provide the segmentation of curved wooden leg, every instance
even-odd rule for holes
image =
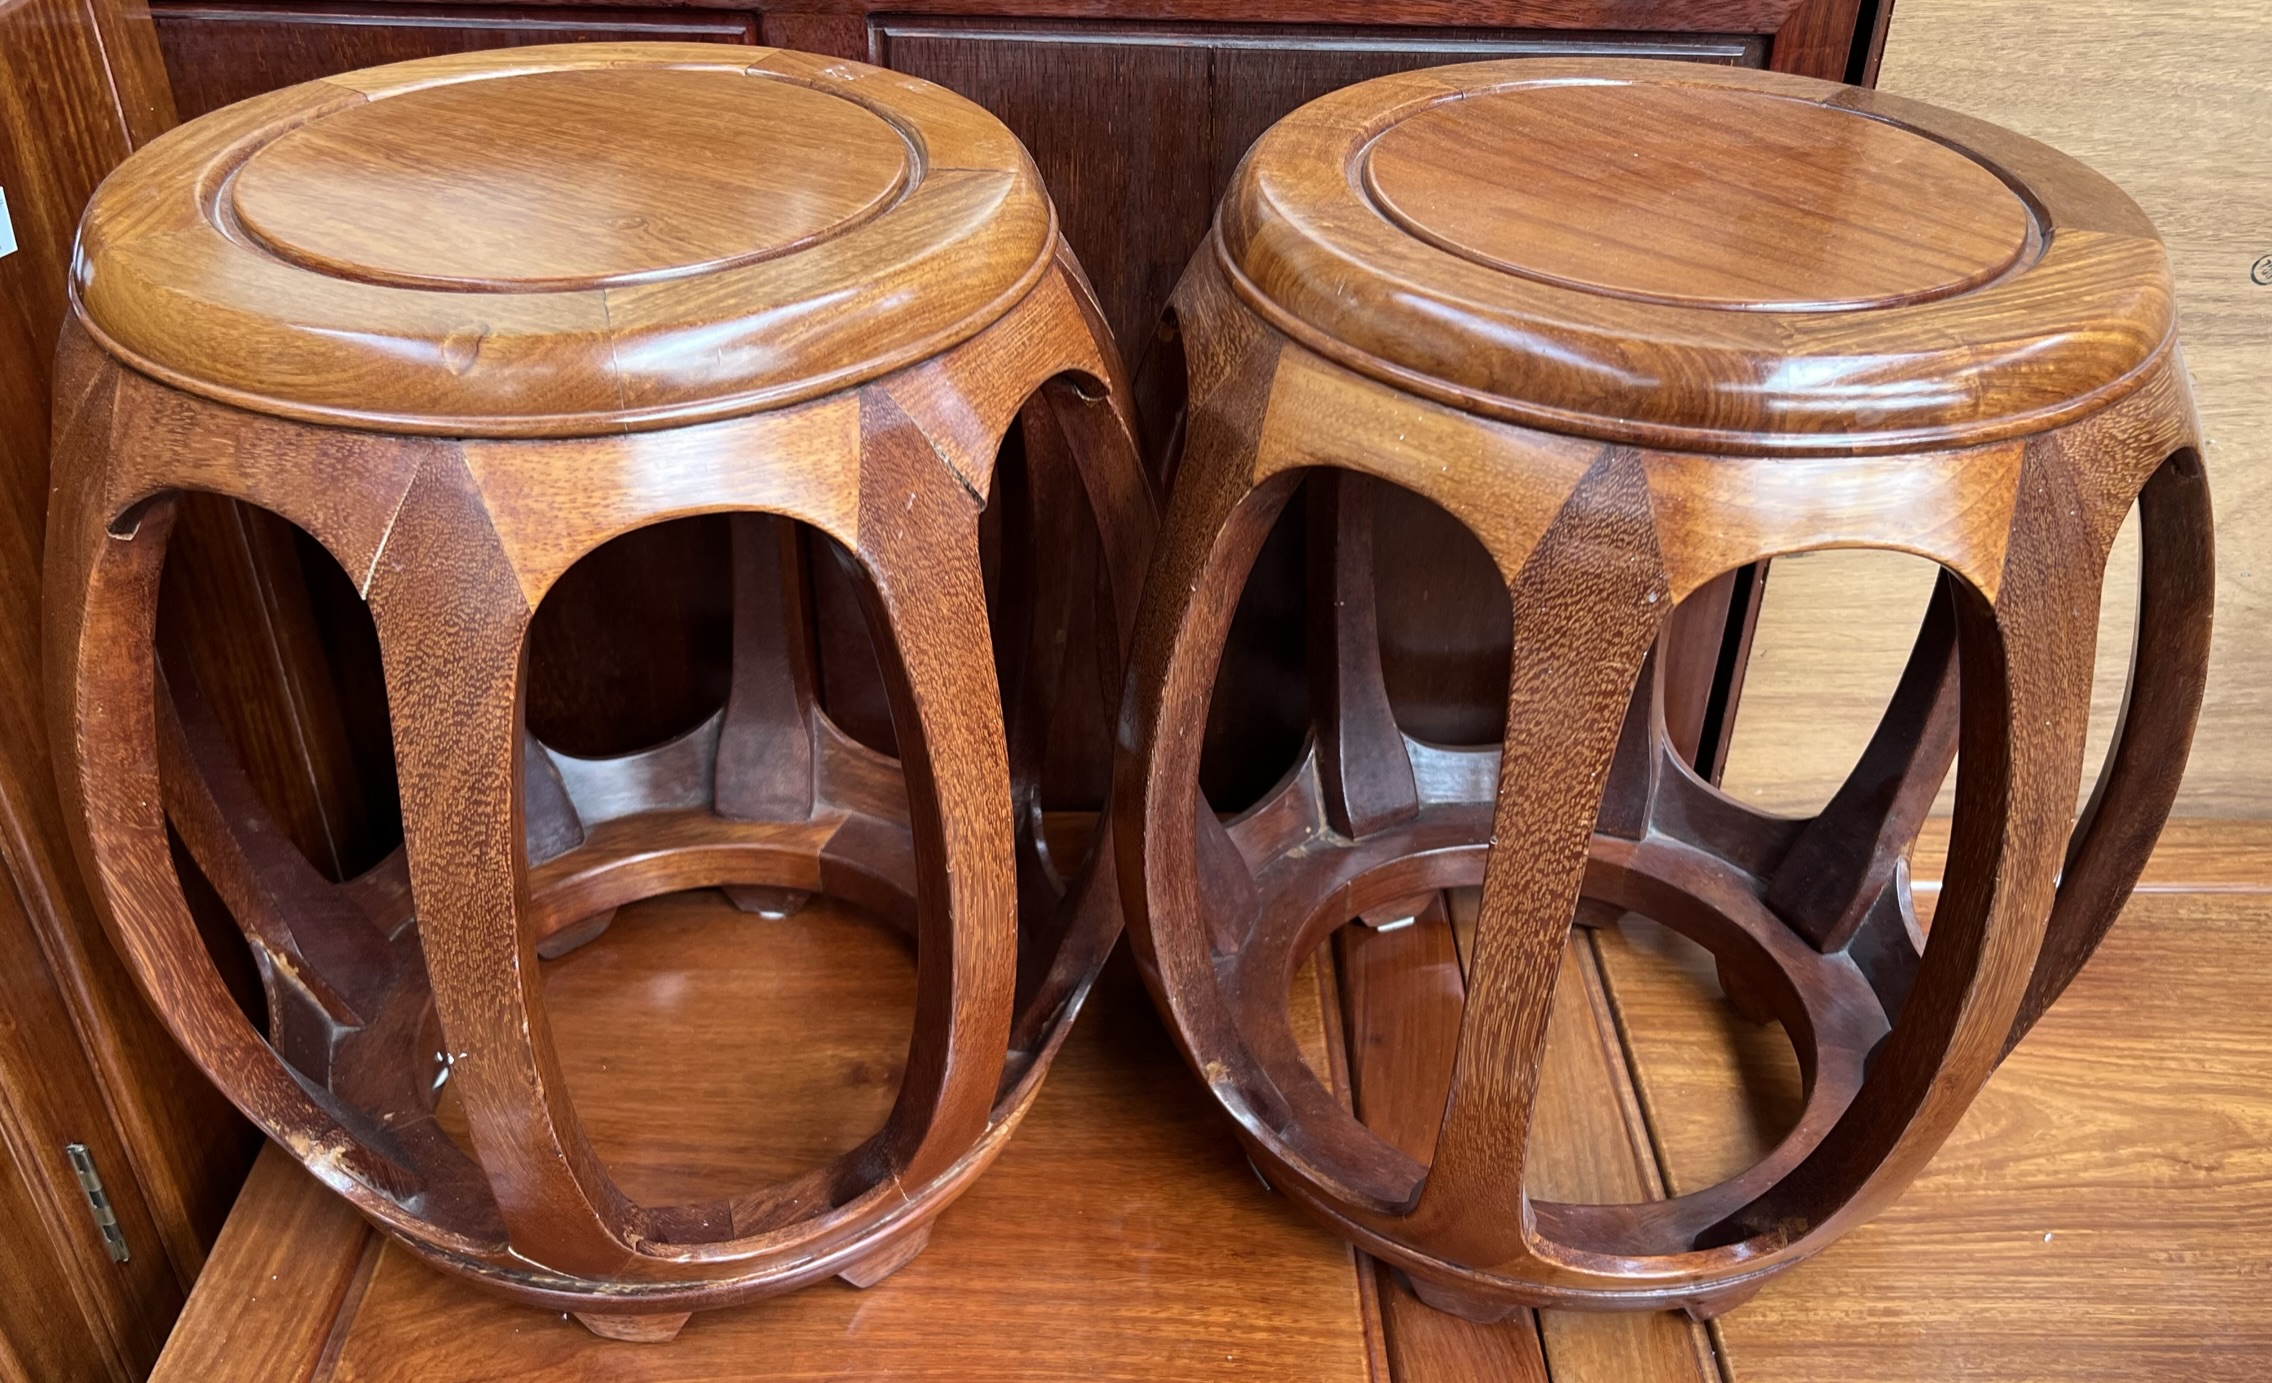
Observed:
[[[1425,1183],[1409,1220],[1412,1241],[1455,1262],[1476,1266],[1501,1264],[1524,1254],[1524,1170],[1534,1097],[1556,977],[1582,882],[1592,830],[1641,671],[1669,603],[1641,465],[1631,453],[1612,450],[1586,474],[1532,554],[1513,588],[1514,639],[1508,714],[1491,851],[1488,860],[1451,1094]]]
[[[1359,474],[1328,470],[1314,473],[1308,479],[1310,679],[1317,766],[1326,819],[1339,832],[1354,839],[1415,816],[1420,808],[1411,763],[1387,696],[1380,659],[1373,561],[1373,489],[1380,483]]]
[[[878,389],[861,394],[862,499],[859,517],[859,554],[873,581],[862,593],[873,629],[892,636],[900,655],[886,677],[911,812],[917,875],[917,993],[913,1040],[899,1095],[878,1143],[893,1176],[917,1186],[950,1168],[986,1129],[1006,1057],[1014,994],[1017,902],[1006,750],[990,646],[984,631],[985,598],[977,544],[978,505],[904,412]]]
[[[451,1070],[474,1143],[516,1252],[555,1271],[602,1277],[618,1272],[631,1257],[634,1212],[593,1153],[578,1121],[554,1055],[532,937],[522,929],[518,903],[527,891],[520,809],[500,812],[499,803],[521,804],[525,746],[519,679],[530,609],[465,464],[454,454],[425,467],[405,498],[371,582],[369,599],[380,633],[400,769],[406,849],[436,1010],[452,1054]]]
[[[1135,633],[1114,784],[1118,880],[1135,950],[1148,978],[1164,988],[1170,982],[1159,968],[1161,956],[1234,954],[1241,948],[1259,912],[1260,899],[1249,869],[1198,786],[1201,740],[1224,644],[1247,574],[1299,480],[1289,473],[1249,490],[1254,429],[1264,408],[1277,357],[1275,349],[1253,353],[1194,399],[1181,471]]]
[[[2024,459],[2007,556],[1992,601],[1970,588],[1959,589],[1956,603],[1961,709],[1957,802],[1948,874],[1930,941],[1905,1003],[1846,1112],[1797,1167],[1758,1198],[1699,1236],[1699,1246],[1829,1237],[1877,1212],[1921,1171],[1999,1061],[2052,906],[2054,876],[2079,775],[2092,669],[2096,582],[2103,551],[2091,538],[2072,474],[2050,447],[2031,442]]]
[[[1767,903],[1777,914],[1825,953],[1845,949],[1895,877],[1896,868],[1911,846],[1955,757],[1958,737],[1958,661],[1956,653],[1956,577],[1941,573],[1908,662],[1878,726],[1855,767],[1822,812],[1809,823],[1768,884]]]
[[[2043,946],[2006,1043],[2007,1050],[2021,1039],[2073,979],[2119,915],[2150,855],[2178,791],[2203,698],[2209,654],[2214,587],[2213,517],[2206,474],[2198,453],[2189,448],[2172,456],[2150,477],[2138,496],[2142,564],[2139,608],[2129,681],[2120,719],[2100,778],[2070,838],[2066,861]]]
[[[812,815],[815,800],[813,716],[814,692],[804,585],[805,559],[794,521],[774,515],[742,513],[731,516],[733,619],[731,684],[719,735],[713,799],[719,815],[742,820],[803,821]]]

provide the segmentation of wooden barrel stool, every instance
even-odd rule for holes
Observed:
[[[867,1286],[915,1254],[937,1213],[1000,1153],[1119,931],[1108,856],[1050,855],[1036,787],[1051,718],[1086,691],[1101,758],[1153,520],[1112,344],[1024,149],[992,116],[935,85],[854,63],[710,44],[530,48],[412,62],[303,85],[213,113],[149,145],[102,186],[84,220],[58,390],[57,494],[49,542],[51,705],[86,861],[116,940],[175,1035],[256,1124],[425,1260],[624,1338],[669,1338],[691,1308],[727,1305],[835,1275]],[[915,949],[913,1031],[894,1103],[873,1136],[799,1177],[702,1202],[638,1204],[614,1181],[565,1086],[538,969],[641,898],[719,885],[748,910],[782,914],[818,891],[897,927]],[[153,646],[170,530],[185,492],[221,494],[291,520],[348,572],[375,621],[401,787],[404,847],[369,874],[335,885],[289,846],[172,650]],[[596,760],[550,750],[526,730],[524,668],[533,611],[579,557],[646,525],[705,514],[731,527],[731,691],[707,723],[654,749]],[[815,706],[804,558],[828,554],[855,578],[888,681],[898,760],[857,744]],[[231,1000],[199,935],[169,835],[226,906],[258,960],[271,1024],[265,1038]],[[1099,557],[1080,581],[1041,580],[1080,534]],[[1084,629],[1111,674],[1064,675]],[[1014,453],[1016,489],[981,518]],[[446,1085],[463,1126],[436,1114]]]
[[[1923,104],[1808,79],[1660,63],[1529,60],[1439,68],[1355,85],[1297,111],[1253,146],[1173,301],[1189,374],[1188,437],[1136,639],[1116,796],[1124,905],[1161,1009],[1268,1180],[1449,1310],[1489,1320],[1519,1305],[1721,1311],[1886,1204],[1918,1173],[2005,1053],[2077,971],[2123,903],[2171,805],[2202,693],[2211,597],[2210,513],[2161,244],[2142,213],[2109,183],[2045,146]],[[1788,1031],[1807,1090],[1797,1127],[1760,1163],[1711,1187],[1645,1204],[1533,1200],[1524,1177],[1549,1005],[1572,920],[1632,910],[1712,950],[1731,998]],[[1838,546],[1900,548],[1940,564],[1939,585],[1897,692],[1851,778],[1814,819],[1765,815],[1721,794],[1665,748],[1651,653],[1673,606],[1723,572],[1776,555]],[[1455,1047],[1435,1097],[1399,1137],[1362,1123],[1301,1053],[1287,1016],[1296,969],[1344,923],[1400,924],[1443,888],[1481,887]],[[1374,576],[1402,555],[1375,540],[1370,504],[1394,485],[1439,506],[1479,539],[1506,588],[1513,644],[1502,743],[1450,749],[1405,734],[1382,690]],[[1262,539],[1298,485],[1307,485],[1314,729],[1303,759],[1266,799],[1226,821],[1197,790],[1198,740],[1235,603]],[[2143,516],[2143,605],[2125,719],[2089,807],[2075,822],[2102,570],[2132,504]],[[1902,861],[1954,756],[1958,765],[1950,866],[1925,945]]]

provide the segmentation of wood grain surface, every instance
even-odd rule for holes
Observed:
[[[1535,1311],[1676,1308],[1710,1321],[1893,1201],[2112,922],[2168,810],[2199,701],[2210,616],[2210,515],[2151,226],[2110,184],[2041,146],[1923,104],[1794,77],[1662,62],[1540,60],[1469,64],[1375,79],[1311,103],[1257,141],[1174,299],[1190,397],[1173,499],[1136,641],[1115,798],[1125,912],[1160,1008],[1271,1184],[1412,1281],[1420,1299],[1483,1325]],[[1608,909],[1640,911],[1710,949],[1738,1007],[1802,1033],[1807,1098],[1772,1153],[1659,1195],[1548,1197],[1539,1187],[1542,1054],[1570,927]],[[1885,715],[1839,790],[1810,818],[1762,814],[1698,781],[1662,714],[1667,610],[1737,567],[1787,553],[1850,546],[1922,553],[1945,569]],[[1415,742],[1386,702],[1372,572],[1409,556],[1380,544],[1373,495],[1397,486],[1469,530],[1503,579],[1515,631],[1499,746]],[[1262,800],[1221,821],[1203,777],[1201,737],[1244,586],[1299,481],[1304,489],[1313,731],[1306,753]],[[1433,891],[1482,887],[1459,1023],[1424,1024],[1356,965],[1354,1112],[1293,1054],[1280,978],[1350,917],[1388,932],[1416,925]],[[2139,676],[2110,769],[2077,827],[2098,571],[2135,496],[2147,568]],[[1952,870],[1929,949],[1912,921],[1902,859],[1962,741]],[[1431,1119],[1368,1112],[1369,1029],[1451,1048]],[[1772,189],[1724,235],[1658,190],[1673,176]],[[1675,172],[1651,172],[1646,129],[1702,125]],[[1556,194],[1577,157],[1641,171]],[[1552,204],[1573,215],[1568,230],[1507,230]],[[1677,296],[1651,240],[1691,270],[1695,296]],[[1881,175],[1893,196],[1851,199],[1837,189]],[[1959,152],[2002,170],[2029,200],[2019,203]],[[1406,1006],[1437,1002],[1444,986],[1413,983]]]
[[[2272,458],[2272,393],[2264,386],[2264,343],[2272,337],[2272,288],[2251,280],[2252,266],[2272,252],[2272,179],[2263,174],[2264,91],[2272,88],[2272,11],[2236,0],[2170,5],[2134,0],[2012,4],[1997,0],[1902,0],[1894,9],[1882,75],[1883,89],[1957,109],[2056,145],[2106,175],[2137,200],[2164,236],[2176,280],[2179,324],[2203,422],[2205,458],[2217,479],[2218,534],[2226,552],[2207,703],[2177,811],[2182,815],[2260,816],[2272,767],[2272,651],[2262,614],[2272,602],[2272,570],[2253,557],[2272,543],[2267,461]],[[1752,800],[1794,811],[1825,797],[1859,748],[1891,687],[1930,576],[1869,554],[1833,553],[1775,566],[1728,772],[1730,786]],[[2110,569],[2100,634],[2090,762],[2096,764],[2119,703],[2137,583],[2135,545],[2125,537]]]
[[[1389,129],[1375,144],[1364,168],[1381,209],[1405,228],[1451,252],[1521,274],[1613,295],[1665,303],[1791,310],[1880,305],[1948,296],[2007,270],[2028,245],[2033,222],[2025,204],[1979,162],[1903,130],[1798,100],[1764,101],[1712,87],[1564,85],[1512,90],[1436,106]],[[1753,158],[1777,169],[1775,182],[1730,180],[1713,169]],[[1678,141],[1634,138],[1635,130],[1681,130]]]
[[[172,386],[261,412],[344,425],[455,436],[579,436],[729,417],[802,401],[947,351],[1001,317],[1041,279],[1055,251],[1055,217],[1030,160],[1007,130],[975,105],[939,87],[865,66],[780,50],[709,44],[590,44],[439,56],[329,77],[215,111],[131,158],[88,203],[73,291],[84,320],[119,354]],[[242,182],[222,207],[199,190],[242,162]]]
[[[1641,445],[1714,452],[1889,453],[1996,440],[2060,426],[2125,394],[2168,346],[2172,328],[2168,268],[2150,223],[2112,184],[2054,148],[1922,103],[1792,76],[1616,59],[1466,64],[1377,79],[1306,105],[1258,140],[1224,202],[1214,246],[1246,303],[1282,334],[1345,367],[1458,409],[1545,429]],[[1724,212],[1750,229],[1715,237],[1713,201],[1664,198],[1668,178],[1630,150],[1683,131],[1664,168],[1694,166],[1700,182],[1772,185],[1775,194]],[[1496,237],[1484,208],[1520,218],[1527,193],[1478,194],[1472,170],[1483,168],[1572,215],[1576,233]],[[1637,168],[1634,178],[1580,178],[1590,195],[1574,201],[1550,191],[1584,163]],[[2028,215],[1980,164],[2023,187],[2039,210]],[[1854,181],[1883,185],[1885,199],[1852,195]],[[1541,93],[1575,79],[1602,85]],[[1508,136],[1537,123],[1540,141]]]
[[[633,1346],[595,1339],[572,1321],[494,1300],[388,1246],[345,1206],[274,1150],[264,1159],[156,1377],[159,1383],[542,1380],[601,1377],[673,1383],[750,1378],[844,1378],[1189,1380],[1240,1377],[1356,1383],[1368,1377],[1357,1281],[1350,1251],[1261,1187],[1201,1088],[1188,1079],[1125,962],[1109,970],[1009,1152],[936,1229],[924,1255],[868,1293],[835,1283],[752,1307],[699,1316],[670,1346]],[[601,1138],[606,1153],[628,1178],[683,1177],[716,1147],[764,1145],[791,1152],[816,1133],[795,1090],[822,1069],[800,1063],[810,1028],[781,996],[836,997],[848,1014],[889,1021],[894,1007],[869,975],[891,938],[858,944],[865,922],[821,901],[787,920],[754,919],[707,892],[635,904],[573,960],[601,984],[561,971],[559,1021],[572,1031],[571,1080],[636,1082],[606,1040],[628,1024],[677,1023],[686,1040],[673,1053],[695,1090],[722,1094],[675,1107],[671,1088],[639,1082],[640,1097],[669,1112],[679,1137]],[[825,1042],[856,1082],[884,1076],[896,1053],[892,1042],[853,1038]],[[753,930],[780,936],[780,948],[750,947]]]
[[[1730,1377],[1742,1383],[1845,1379],[2242,1379],[2258,1377],[2272,1338],[2272,1312],[2259,1288],[2272,1214],[2272,1025],[2247,994],[2272,952],[2272,915],[2262,892],[2148,891],[2138,894],[2094,961],[1993,1080],[1921,1178],[1886,1212],[1714,1325]],[[1716,999],[1707,956],[1652,926],[1630,922],[1604,935],[1604,960],[1651,1118],[1676,1184],[1711,1180],[1757,1156],[1795,1114],[1799,1071],[1779,1030],[1749,1023]],[[2262,822],[2203,823],[2231,872],[2272,879]],[[2200,876],[2179,854],[2154,864],[2179,880]]]
[[[919,1376],[944,1383],[1011,1378],[1354,1380],[1367,1377],[1359,1293],[1344,1249],[1254,1182],[1226,1128],[1175,1058],[1124,967],[1111,969],[1020,1136],[987,1179],[941,1221],[932,1250],[872,1294],[833,1287],[698,1319],[672,1346],[637,1348],[591,1339],[567,1322],[499,1304],[408,1260],[280,1154],[264,1157],[158,1370],[159,1383],[361,1379],[558,1383],[598,1376],[688,1383],[746,1377],[753,1358],[785,1378]],[[2254,1379],[2272,1342],[2272,1309],[2259,1289],[2272,1201],[2272,1038],[2251,978],[2272,960],[2272,822],[2230,821],[2179,825],[2101,956],[1998,1074],[1927,1172],[1890,1211],[1709,1328],[1710,1356],[1577,1343],[1579,1333],[1624,1328],[1689,1338],[1681,1316],[1546,1317],[1544,1357],[1557,1383],[1800,1383],[1804,1380]],[[1708,956],[1653,925],[1629,919],[1579,938],[1557,1003],[1545,1085],[1600,1108],[1605,1083],[1630,1085],[1627,1120],[1600,1125],[1578,1108],[1542,1120],[1542,1137],[1593,1139],[1594,1154],[1546,1174],[1559,1178],[1664,1178],[1673,1188],[1716,1177],[1755,1153],[1795,1114],[1799,1072],[1780,1030],[1746,1021],[1719,998]],[[672,951],[635,940],[637,929],[845,928],[825,907],[783,923],[759,922],[701,894],[641,903],[589,953],[624,982],[577,999],[578,1022],[615,1023],[671,1002]],[[795,946],[788,971],[736,964],[710,982],[725,987],[869,983],[838,971],[861,961],[858,947]],[[1472,1346],[1434,1357],[1410,1333],[1393,1383],[1536,1378],[1521,1351],[1474,1375]],[[687,1049],[698,1083],[766,1045],[769,1007],[721,1032],[717,1066],[700,1043]],[[1477,1328],[1412,1304],[1435,1333]],[[780,1123],[757,1136],[796,1138]]]
[[[138,5],[110,0],[33,0],[0,8],[0,177],[14,240],[0,260],[0,698],[0,1379],[68,1382],[133,1379],[147,1368],[223,1220],[258,1138],[171,1044],[105,937],[72,855],[40,718],[38,614],[52,424],[56,401],[55,339],[68,310],[68,271],[78,216],[86,198],[110,168],[172,124],[173,113],[154,37]],[[65,1149],[84,1144],[125,1238],[127,1262],[112,1261]]]

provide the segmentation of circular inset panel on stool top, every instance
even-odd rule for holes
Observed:
[[[1888,124],[1813,104],[1709,86],[1531,85],[1430,107],[1389,129],[1373,145],[1363,164],[1374,201],[1411,234],[1477,263],[1585,291],[1678,305],[1792,311],[1872,307],[1942,297],[1978,285],[2011,267],[2029,247],[2033,221],[2023,202],[1984,166],[1944,146]],[[1625,133],[1635,127],[1679,132],[1676,139],[1633,144]]]
[[[1472,412],[1603,439],[1692,449],[1868,452],[1987,439],[2048,427],[2110,400],[2132,384],[2173,331],[2167,258],[2148,221],[2112,184],[2046,146],[1912,102],[1808,79],[1663,62],[1528,60],[1429,69],[1347,88],[1303,107],[1256,142],[1218,218],[1217,254],[1248,304],[1295,341],[1348,367]]]
[[[422,60],[314,82],[244,101],[161,138],[122,164],[89,203],[72,284],[82,319],[113,355],[170,385],[255,411],[370,430],[465,436],[599,435],[778,408],[861,382],[952,347],[997,319],[1038,281],[1055,247],[1053,209],[1017,139],[978,107],[920,79],[800,53],[692,44],[573,46]]]
[[[846,229],[890,206],[915,174],[915,150],[894,126],[859,104],[786,82],[754,81],[741,73],[602,69],[530,74],[422,89],[300,126],[255,152],[230,183],[229,205],[243,229],[266,250],[320,273],[398,286],[505,292],[602,287],[706,272],[781,255]]]

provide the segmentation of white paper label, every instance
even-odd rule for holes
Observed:
[[[4,186],[0,188],[0,259],[5,257],[18,249],[7,206]]]

